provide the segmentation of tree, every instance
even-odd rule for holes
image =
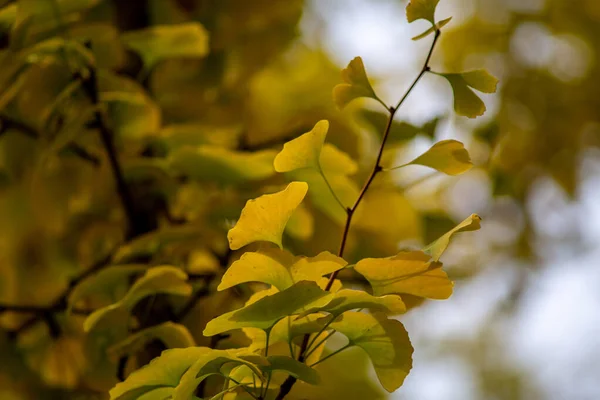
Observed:
[[[6,288],[0,306],[7,363],[27,371],[7,389],[45,398],[109,393],[111,399],[274,398],[330,398],[350,390],[366,398],[381,396],[363,372],[349,376],[323,368],[354,347],[365,352],[383,388],[391,393],[401,386],[412,365],[413,348],[398,315],[418,306],[426,299],[446,299],[452,294],[452,285],[439,260],[455,233],[479,229],[480,218],[475,213],[441,235],[426,232],[423,248],[398,250],[398,242],[422,238],[421,217],[403,194],[411,185],[399,187],[389,172],[410,165],[427,167],[448,175],[459,175],[473,166],[461,141],[441,140],[413,160],[394,167],[401,146],[422,133],[434,137],[437,119],[420,127],[395,120],[395,114],[424,75],[435,74],[445,78],[453,89],[455,113],[472,118],[482,115],[486,107],[474,91],[495,92],[497,80],[483,69],[451,74],[433,71],[429,63],[447,20],[433,17],[439,0],[411,0],[406,9],[408,22],[425,19],[432,27],[413,39],[432,40],[421,70],[405,93],[389,105],[374,92],[360,56],[349,62],[331,96],[319,95],[332,89],[318,80],[336,68],[304,49],[290,50],[303,2],[137,2],[20,0],[1,9],[0,20],[8,38],[0,66],[3,169],[6,262],[1,275]],[[383,113],[362,107],[358,112],[379,139],[378,151],[370,155],[359,130],[343,109],[359,97],[384,107]],[[318,65],[317,71],[285,63],[284,50],[301,63]],[[339,333],[348,341],[334,350],[328,346]],[[122,18],[128,9],[136,18]],[[361,367],[364,357],[351,360]]]

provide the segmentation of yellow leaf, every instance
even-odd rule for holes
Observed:
[[[333,90],[333,98],[336,105],[339,109],[344,108],[348,103],[357,98],[362,97],[367,97],[372,98],[381,102],[375,93],[369,82],[361,57],[355,57],[342,72],[342,78],[345,83],[336,85]]]
[[[429,150],[406,165],[416,164],[426,166],[432,168],[449,175],[458,175],[463,173],[472,168],[472,163],[468,152],[460,141],[453,140],[444,140],[434,144]]]
[[[496,91],[498,80],[485,70],[476,70],[471,72],[448,74],[440,74],[448,80],[453,90],[454,96],[454,107],[457,114],[471,118],[483,115],[486,110],[485,103],[475,94],[471,88],[484,93],[493,93]]]
[[[480,229],[480,224],[481,218],[476,214],[472,214],[458,225],[430,244],[423,250],[426,253],[431,255],[434,261],[438,261],[442,254],[447,248],[452,237],[455,233],[469,231],[474,231]]]
[[[328,252],[323,252],[314,257],[295,257],[287,251],[278,249],[268,249],[257,252],[247,252],[230,266],[224,275],[217,290],[223,290],[242,283],[256,281],[269,284],[282,291],[290,287],[295,283],[304,280],[317,282],[323,276],[343,268],[347,263],[342,259]]]
[[[379,296],[387,294],[406,294],[433,299],[447,299],[452,293],[453,284],[441,268],[442,264],[432,260],[430,256],[421,251],[411,251],[409,252],[400,252],[396,256],[387,258],[367,258],[359,261],[355,266],[355,270],[365,277],[371,285],[375,296]]]
[[[435,18],[434,16],[436,8],[440,0],[411,0],[406,8],[406,14],[408,22],[411,23],[417,20],[422,19],[427,20],[433,24],[435,24]]]
[[[452,17],[448,18],[438,22],[424,32],[412,38],[413,41],[416,41],[422,39],[439,30],[446,25],[451,21]]]
[[[343,175],[354,175],[358,170],[358,164],[346,153],[340,150],[335,146],[329,143],[325,143],[321,152],[320,163],[322,169],[327,176],[342,174]]]
[[[320,171],[320,156],[329,127],[329,122],[326,120],[321,120],[315,124],[312,130],[286,143],[281,151],[275,158],[274,163],[274,167],[277,172],[287,172],[304,168],[313,168]]]
[[[314,228],[314,221],[313,214],[309,211],[305,205],[301,204],[292,215],[286,226],[285,232],[294,238],[302,240],[307,240],[311,238],[313,234]]]
[[[250,243],[258,241],[267,241],[275,244],[282,248],[282,237],[286,224],[293,213],[304,198],[308,190],[308,185],[304,182],[291,182],[284,190],[273,194],[264,195],[256,199],[252,199],[248,201],[242,211],[239,219],[234,227],[228,231],[228,235],[229,245],[232,250],[236,250]]]

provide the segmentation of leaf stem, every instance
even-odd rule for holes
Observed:
[[[322,339],[315,345],[311,349],[311,345],[309,345],[306,355],[306,358],[310,357],[311,353],[312,354],[336,332],[337,331],[333,330],[327,334],[327,336]]]
[[[352,346],[352,345],[353,344],[349,343],[339,349],[329,354],[323,358],[308,366],[311,367],[311,368],[323,362],[331,357],[332,357],[345,350]]]
[[[319,165],[319,172],[326,184],[333,196],[337,202],[342,208],[344,210],[348,209],[347,208],[340,199],[335,192],[333,188],[327,178],[320,164]]]
[[[352,207],[346,209],[347,216],[338,252],[338,257],[343,257],[353,215],[364,197],[375,177],[383,169],[380,164],[386,142],[390,133],[394,117],[397,111],[403,104],[424,74],[430,70],[429,63],[436,45],[441,34],[439,27],[435,32],[434,38],[421,70],[418,75],[398,102],[395,107],[388,107],[389,116],[374,166],[357,199]],[[290,375],[280,387],[280,391],[274,400],[282,400],[291,390],[297,379]],[[305,353],[309,344],[310,334],[304,336],[298,359],[302,363],[305,359]],[[339,272],[340,271],[336,271],[331,274],[325,290],[330,290]]]

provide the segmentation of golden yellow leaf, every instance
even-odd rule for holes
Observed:
[[[432,147],[423,154],[405,165],[413,165],[417,164],[429,167],[450,175],[458,175],[463,173],[472,168],[472,163],[468,152],[460,141],[452,140],[444,140],[434,144]]]
[[[419,19],[425,19],[435,25],[435,18],[434,16],[436,8],[440,0],[410,0],[410,1],[406,8],[406,14],[408,22],[411,23]]]
[[[329,122],[326,120],[321,120],[315,124],[312,130],[284,144],[282,151],[275,157],[274,163],[274,167],[277,172],[287,172],[304,168],[313,168],[320,171],[320,156],[329,127]]]
[[[242,211],[239,219],[234,227],[227,234],[231,250],[236,250],[250,243],[258,241],[267,241],[275,244],[282,248],[282,234],[289,219],[295,210],[304,198],[308,190],[308,185],[304,182],[291,182],[284,190],[273,194],[264,195],[256,199],[252,199],[248,201]]]
[[[355,57],[342,72],[342,78],[345,83],[336,85],[333,90],[333,98],[336,105],[339,109],[344,108],[348,103],[357,98],[362,97],[367,97],[375,99],[381,102],[375,93],[369,82],[362,59],[361,57]]]
[[[474,231],[480,229],[480,224],[481,218],[476,214],[472,214],[458,225],[430,244],[423,250],[425,253],[430,254],[434,261],[438,261],[441,256],[448,246],[452,237],[455,233],[467,231]]]

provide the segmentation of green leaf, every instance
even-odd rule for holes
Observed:
[[[100,331],[109,330],[123,326],[127,326],[129,320],[130,314],[129,310],[124,307],[120,302],[118,302],[102,308],[95,311],[85,319],[83,327],[85,332],[89,332],[93,330]]]
[[[471,169],[473,165],[468,152],[460,141],[453,140],[444,140],[434,144],[432,147],[420,156],[405,165],[413,165],[417,164],[432,168],[449,175],[459,175]]]
[[[267,358],[269,365],[265,367],[259,367],[263,371],[268,372],[280,370],[286,372],[290,375],[300,380],[313,385],[316,385],[320,383],[320,378],[318,372],[314,369],[307,366],[307,365],[287,356],[274,355]]]
[[[234,351],[228,350],[214,350],[201,356],[183,375],[173,394],[173,400],[189,400],[193,395],[198,385],[206,378],[212,375],[226,375],[222,369],[226,365],[231,368],[233,366],[244,365],[251,369],[259,379],[262,375],[260,370],[252,363],[241,357],[236,356]],[[259,357],[257,354],[255,357]]]
[[[77,284],[68,296],[68,311],[70,312],[76,303],[82,299],[90,296],[99,295],[109,297],[113,294],[114,289],[120,285],[127,283],[129,278],[133,275],[140,274],[150,267],[143,265],[114,265],[106,268],[90,276]]]
[[[285,290],[263,298],[254,303],[237,310],[223,314],[208,323],[203,333],[206,336],[211,336],[228,331],[248,327],[252,327],[267,330],[271,329],[277,322],[285,317],[302,313],[306,308],[322,307],[331,300],[332,294],[322,289],[314,282],[306,281],[302,281]]]
[[[274,175],[273,162],[276,153],[272,150],[265,150],[254,152],[240,152],[215,146],[205,145],[196,147],[183,147],[169,154],[168,163],[174,173],[189,177],[200,181],[217,182],[224,184],[234,184],[249,181],[266,179]]]
[[[402,300],[399,296],[393,295],[379,297],[375,297],[361,290],[343,289],[333,294],[332,300],[326,305],[322,307],[309,309],[300,315],[306,315],[317,312],[327,312],[336,317],[350,310],[362,308],[385,313],[387,315],[397,315],[405,312],[406,308]]]
[[[434,16],[436,8],[440,0],[410,0],[410,1],[406,8],[406,14],[408,22],[411,23],[415,21],[420,19],[424,19],[430,22],[435,26],[435,16]]]
[[[144,329],[133,334],[124,340],[110,347],[107,351],[116,358],[126,354],[132,354],[140,350],[149,342],[155,339],[159,339],[167,348],[185,348],[195,346],[195,342],[189,330],[183,325],[168,321],[161,324]]]
[[[126,32],[121,35],[122,40],[127,46],[139,53],[142,58],[146,71],[150,70],[159,62],[166,59],[183,57],[194,58],[203,58],[209,51],[209,46],[208,33],[203,26],[195,22],[184,23],[169,25],[156,25],[142,30]]]
[[[158,266],[147,270],[145,275],[140,278],[135,282],[121,302],[127,309],[132,309],[135,304],[145,297],[159,293],[182,296],[189,296],[192,292],[192,288],[187,281],[187,274],[179,268],[170,266]]]
[[[355,57],[342,72],[342,78],[345,83],[336,85],[333,90],[333,99],[336,105],[339,109],[343,108],[354,99],[362,97],[367,97],[372,98],[382,103],[375,93],[369,82],[362,59],[361,57]]]
[[[153,360],[147,365],[131,373],[124,382],[119,383],[109,391],[110,400],[134,400],[145,394],[165,387],[174,388],[178,385],[182,376],[199,358],[213,350],[206,347],[194,347],[183,349],[172,349],[163,351],[161,355]]]
[[[412,357],[413,349],[404,326],[398,320],[390,319],[380,313],[369,314],[357,312],[347,312],[329,326],[348,337],[350,345],[359,347],[367,353],[372,362],[379,381],[388,392],[393,392],[401,386],[412,367]]]
[[[234,227],[227,234],[231,250],[236,250],[248,244],[258,241],[266,241],[271,242],[283,249],[282,240],[282,236],[287,222],[295,210],[304,198],[308,190],[308,185],[303,182],[291,182],[284,190],[273,194],[264,195],[256,199],[248,200],[242,211],[239,219]]]
[[[304,168],[312,168],[320,171],[320,159],[321,153],[329,127],[329,122],[326,120],[321,120],[315,124],[312,130],[284,144],[283,149],[276,156],[274,162],[274,167],[277,172],[287,172]]]
[[[441,256],[447,248],[453,235],[460,232],[480,230],[480,224],[481,218],[476,214],[472,214],[452,229],[433,242],[423,249],[424,253],[430,254],[434,261],[439,261]]]
[[[486,110],[485,103],[473,92],[472,88],[484,93],[493,93],[496,91],[498,80],[494,77],[484,70],[469,71],[471,72],[447,74],[439,74],[448,80],[453,90],[454,96],[454,109],[457,114],[471,118],[483,115]]]
[[[417,35],[411,39],[415,41],[422,39],[439,30],[446,25],[451,21],[452,17],[448,18],[438,22],[434,25],[421,34]]]
[[[453,284],[442,269],[442,264],[436,261],[432,261],[430,256],[421,251],[399,252],[395,257],[383,258],[367,258],[359,261],[355,266],[355,270],[366,278],[372,286],[374,295],[379,296],[386,294],[410,294],[416,296],[434,299],[447,299],[452,293]]]
[[[114,128],[115,134],[121,138],[130,139],[141,139],[149,135],[154,134],[159,131],[161,124],[161,118],[160,109],[140,88],[140,92],[119,91],[107,92],[101,92],[100,97],[101,101],[107,104],[108,114]]]
[[[287,289],[297,282],[305,280],[310,281],[317,281],[323,276],[343,268],[347,263],[342,259],[328,252],[323,252],[314,257],[295,257],[287,251],[278,249],[267,249],[256,252],[245,252],[241,258],[233,263],[225,273],[217,289],[221,291],[242,283],[255,281],[269,284],[274,286],[280,291]]]

